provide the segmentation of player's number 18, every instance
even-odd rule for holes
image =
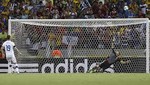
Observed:
[[[11,46],[10,45],[6,45],[6,50],[9,51],[11,50]]]

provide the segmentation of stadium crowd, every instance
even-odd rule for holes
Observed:
[[[109,18],[144,18],[148,17],[147,10],[148,5],[147,5],[145,0],[104,0],[104,2],[103,2],[100,0],[0,0],[0,40],[3,41],[5,40],[7,34],[8,24],[8,19],[86,19]]]

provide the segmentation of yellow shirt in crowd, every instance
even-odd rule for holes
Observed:
[[[11,0],[3,0],[2,3],[4,4],[1,4],[5,7],[9,4],[7,3]]]
[[[3,35],[1,31],[0,35],[0,39],[5,40],[7,37],[7,33],[5,31]]]

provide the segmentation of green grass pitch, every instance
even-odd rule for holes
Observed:
[[[94,74],[86,73],[78,73],[70,74],[72,73],[64,74],[38,74],[34,73],[36,74],[0,74],[0,85],[150,85],[150,74],[142,73],[138,73],[134,74],[130,73],[116,73],[112,74],[102,73],[92,73]]]

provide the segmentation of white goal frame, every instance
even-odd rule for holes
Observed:
[[[149,45],[150,47],[149,43],[150,39],[149,38],[150,34],[149,36],[150,30],[149,31],[150,27],[149,23],[150,25],[150,20],[147,18],[127,18],[125,19],[111,19],[111,20],[111,21],[122,20],[122,21],[127,20],[136,20],[134,21],[139,20],[145,20],[146,22],[144,23],[148,24],[146,26],[146,73],[149,73],[150,67],[150,60],[149,56],[150,52],[149,53],[150,49]],[[8,24],[8,34],[11,35],[11,30],[12,32],[11,27],[11,22],[13,21],[22,22],[26,22],[31,21],[29,22],[36,21],[51,21],[49,22],[54,21],[63,21],[61,22],[66,21],[89,21],[87,20],[94,21],[100,21],[98,20],[105,21],[109,21],[110,19],[13,19],[9,19]],[[69,26],[71,26],[70,24]]]

